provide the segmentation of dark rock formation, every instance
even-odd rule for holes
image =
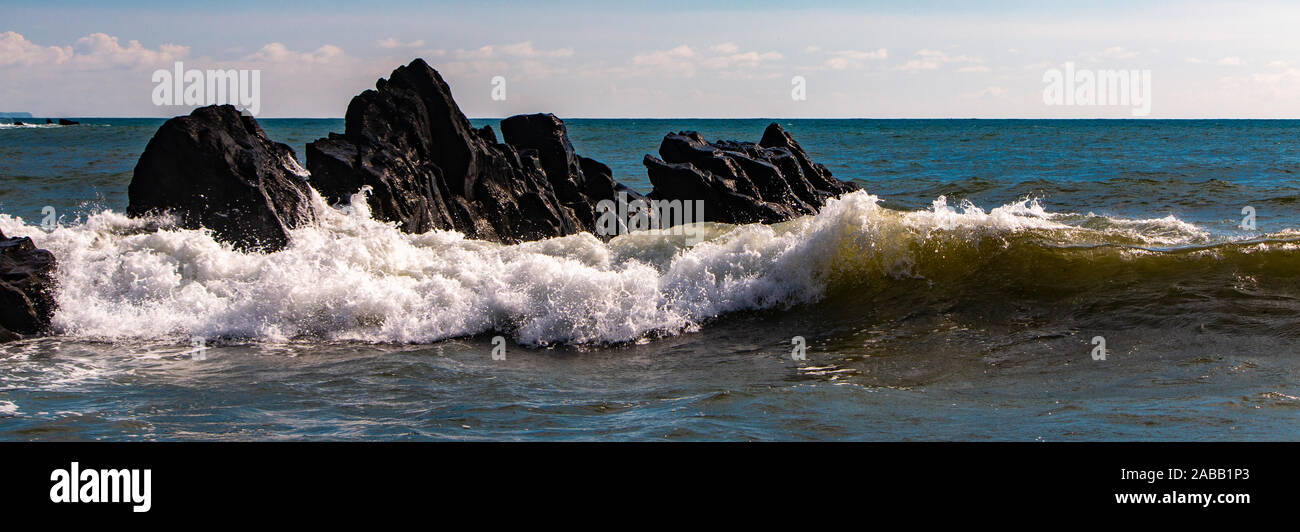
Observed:
[[[168,212],[177,218],[182,228],[211,228],[215,237],[240,249],[274,251],[287,245],[290,229],[313,220],[306,172],[298,165],[294,151],[286,145],[270,141],[252,117],[242,116],[232,105],[197,108],[189,116],[173,118],[164,123],[151,139],[136,166],[129,188],[128,216],[140,216]]]
[[[609,184],[608,169],[599,164],[570,164],[575,158],[561,124],[557,130],[544,122],[527,119],[511,121],[507,134],[534,144],[535,148],[521,152],[511,145],[498,143],[491,128],[474,129],[460,110],[441,76],[419,58],[353,99],[346,113],[345,133],[318,140],[307,146],[307,163],[315,187],[332,203],[342,202],[366,185],[372,188],[368,203],[375,218],[399,223],[403,231],[419,233],[434,229],[458,230],[471,238],[507,242],[516,242],[570,234],[589,229],[590,206],[584,199],[589,190],[603,191]],[[553,177],[544,170],[549,163],[557,169]],[[559,197],[554,182],[567,187]],[[586,177],[587,168],[604,175]]]
[[[47,118],[46,120],[45,118],[45,124],[49,125],[54,123],[52,119]]]
[[[66,119],[59,119],[58,121],[58,125],[77,125],[80,123],[79,122]]]
[[[708,143],[696,132],[684,132],[666,135],[659,150],[662,160],[646,154],[644,162],[654,189],[647,197],[658,200],[703,200],[705,221],[729,223],[773,223],[816,212],[824,205],[827,198],[857,190],[857,185],[835,179],[824,166],[813,162],[797,143],[778,124],[772,123],[765,131],[759,143],[724,141]]]
[[[23,122],[18,120],[14,120],[13,124],[16,126],[20,126],[27,125]]]
[[[822,202],[817,205],[824,204],[825,197],[836,196],[860,189],[856,184],[835,179],[827,168],[819,163],[814,163],[798,143],[778,123],[772,123],[765,130],[757,146],[768,149],[770,153],[774,151],[778,154],[781,150],[788,152],[797,164],[801,172],[812,185],[815,190],[825,194]],[[780,156],[777,160],[784,160]]]
[[[558,199],[560,204],[572,210],[577,218],[583,231],[596,233],[595,225],[599,215],[595,206],[602,200],[616,200],[620,192],[626,193],[628,202],[640,199],[641,195],[614,180],[610,168],[602,163],[576,154],[567,135],[564,123],[554,114],[514,115],[500,122],[505,142],[527,155],[534,153],[538,156],[541,166]]]
[[[53,298],[53,274],[56,264],[53,254],[45,250],[37,248],[29,237],[8,238],[0,232],[0,342],[17,339],[16,333],[27,334],[38,334],[48,330],[55,308],[55,302]]]
[[[275,250],[287,244],[289,229],[312,220],[307,181],[331,203],[345,203],[359,191],[369,188],[368,205],[374,218],[397,223],[404,232],[419,233],[440,229],[460,231],[470,238],[512,243],[588,231],[599,235],[611,226],[597,207],[605,200],[697,200],[703,203],[704,220],[731,223],[771,223],[817,212],[829,197],[856,190],[857,186],[834,179],[825,167],[815,163],[777,123],[768,127],[759,143],[724,141],[708,143],[697,133],[667,134],[659,150],[662,159],[644,158],[655,190],[646,198],[615,181],[608,166],[575,153],[563,122],[552,114],[517,115],[501,121],[503,143],[490,127],[475,129],[456,104],[444,79],[424,61],[418,58],[352,99],[345,114],[345,131],[307,144],[307,172],[297,166],[292,149],[268,140],[253,118],[240,116],[232,106],[209,106],[166,122],[153,137],[137,165],[130,189],[129,216],[170,211],[187,228],[209,227],[217,237],[241,248]],[[659,219],[654,225],[665,228],[676,221]]]

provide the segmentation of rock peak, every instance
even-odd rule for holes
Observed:
[[[457,104],[445,79],[424,60],[416,57],[353,98],[346,109],[344,130],[308,144],[306,154],[308,173],[298,166],[291,148],[268,140],[257,122],[228,106],[209,106],[166,122],[144,150],[130,186],[129,216],[168,211],[179,216],[184,228],[209,227],[218,238],[246,249],[276,250],[288,243],[289,229],[312,220],[307,181],[331,203],[345,203],[358,191],[369,188],[368,204],[375,218],[396,223],[401,230],[418,234],[436,229],[459,231],[471,238],[511,243],[585,232],[598,233],[601,201],[646,199],[615,180],[609,167],[575,152],[563,120],[548,112],[513,116],[501,121],[501,142],[491,127],[474,128]],[[824,165],[816,164],[779,124],[771,123],[758,143],[721,140],[708,143],[697,131],[666,134],[659,148],[660,159],[647,155],[644,161],[654,188],[649,199],[702,201],[705,220],[732,223],[775,222],[817,212],[828,197],[855,190],[857,186],[834,179]]]
[[[216,238],[240,248],[273,251],[287,245],[290,229],[313,220],[305,172],[297,162],[295,152],[286,145],[270,141],[254,118],[242,115],[232,105],[196,108],[190,115],[170,119],[162,125],[147,145],[136,166],[128,191],[129,203],[127,214],[131,216],[169,213],[177,218],[181,227],[189,229],[209,228]]]
[[[719,140],[710,144],[697,132],[668,133],[659,147],[661,160],[649,155],[643,159],[654,189],[649,195],[651,199],[704,201],[704,220],[727,223],[773,223],[816,212],[824,205],[827,198],[855,190],[857,186],[834,178],[824,166],[813,162],[803,150],[779,124],[771,123],[758,143]]]

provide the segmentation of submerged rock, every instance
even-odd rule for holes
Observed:
[[[66,119],[59,119],[58,121],[58,125],[77,125],[80,123],[79,122]]]
[[[0,231],[0,342],[18,339],[17,334],[37,334],[48,331],[56,306],[53,296],[53,275],[56,265],[55,257],[48,251],[37,248],[29,237],[7,237]]]
[[[472,238],[510,243],[571,234],[587,229],[585,203],[567,194],[574,202],[567,205],[557,195],[553,182],[573,183],[574,176],[567,173],[568,161],[561,161],[567,174],[549,179],[540,156],[553,163],[558,159],[551,149],[519,151],[514,146],[498,143],[491,128],[474,129],[456,104],[444,79],[421,59],[415,59],[352,100],[345,116],[345,132],[307,144],[307,163],[315,186],[330,202],[342,202],[365,186],[372,188],[368,203],[375,218],[398,223],[404,232],[420,233],[435,229],[457,230]],[[575,188],[585,190],[585,181],[579,174]]]
[[[643,161],[654,189],[647,197],[657,200],[703,200],[705,221],[739,224],[748,223],[774,223],[817,212],[829,198],[859,189],[856,185],[833,178],[825,166],[813,162],[793,138],[776,123],[771,123],[758,143],[727,141],[707,142],[696,132],[671,133],[665,136],[659,149],[660,159],[647,154]]]
[[[286,145],[269,140],[254,118],[241,115],[232,105],[200,107],[187,116],[173,118],[164,123],[151,139],[137,163],[129,189],[128,215],[135,217],[170,212],[182,227],[190,229],[209,228],[216,238],[244,250],[275,251],[288,244],[290,229],[313,220],[306,171],[297,163],[294,151]]]

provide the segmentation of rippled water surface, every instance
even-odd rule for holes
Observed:
[[[814,216],[770,227],[700,226],[707,241],[691,246],[672,236],[635,235],[604,243],[585,234],[511,247],[465,240],[452,232],[407,236],[355,209],[319,204],[323,224],[297,231],[294,246],[273,255],[238,254],[197,231],[161,231],[121,215],[134,162],[161,120],[91,119],[72,127],[0,127],[0,230],[29,235],[60,258],[58,335],[0,346],[0,439],[1015,439],[1294,440],[1300,427],[1300,268],[1296,128],[1294,121],[784,120],[783,124],[816,159],[865,187]],[[708,138],[758,139],[766,120],[572,120],[567,123],[577,151],[611,165],[618,179],[647,192],[641,160],[667,131],[699,130]],[[342,128],[341,120],[262,120],[269,135],[302,153],[306,142]],[[62,226],[49,234],[38,228],[43,206],[55,206]],[[1246,206],[1256,211],[1256,229],[1240,227]],[[1096,338],[1105,339],[1107,358],[1093,360]],[[806,360],[793,360],[797,336],[806,344]]]

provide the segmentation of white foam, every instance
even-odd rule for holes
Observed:
[[[1172,215],[1160,218],[1130,219],[1099,215],[1089,212],[1086,216],[1090,218],[1104,220],[1103,227],[1111,227],[1124,234],[1151,244],[1164,245],[1174,245],[1198,243],[1204,243],[1209,239],[1210,233],[1193,224],[1183,221]]]
[[[42,123],[38,124],[32,123],[17,124],[9,123],[0,123],[0,129],[35,129],[54,128],[63,127],[58,124],[46,124]]]
[[[932,203],[930,210],[908,213],[906,218],[909,225],[930,231],[939,230],[975,230],[981,232],[1011,232],[1032,229],[1068,229],[1069,226],[1051,221],[1052,215],[1046,212],[1037,199],[1026,198],[1017,202],[995,208],[991,211],[987,212],[965,199],[956,207],[949,206],[946,197],[941,196]]]
[[[878,197],[859,191],[829,202],[820,214],[773,226],[701,224],[706,240],[689,247],[682,237],[631,234],[605,243],[587,233],[511,246],[465,239],[460,233],[439,231],[414,236],[372,219],[360,194],[349,207],[331,208],[314,195],[319,225],[294,230],[290,247],[272,254],[241,253],[215,241],[205,231],[155,230],[158,221],[129,219],[110,210],[93,214],[83,223],[44,233],[24,225],[21,219],[0,215],[0,228],[8,234],[28,234],[59,258],[56,329],[67,336],[105,340],[204,337],[277,342],[303,338],[371,342],[426,342],[499,330],[524,344],[621,342],[697,329],[702,321],[737,310],[784,307],[819,300],[837,260],[863,260],[895,276],[911,276],[913,244],[936,231],[1006,232],[1065,228],[1033,200],[984,211],[966,202],[957,211],[940,198],[930,210],[904,213],[878,207]]]

